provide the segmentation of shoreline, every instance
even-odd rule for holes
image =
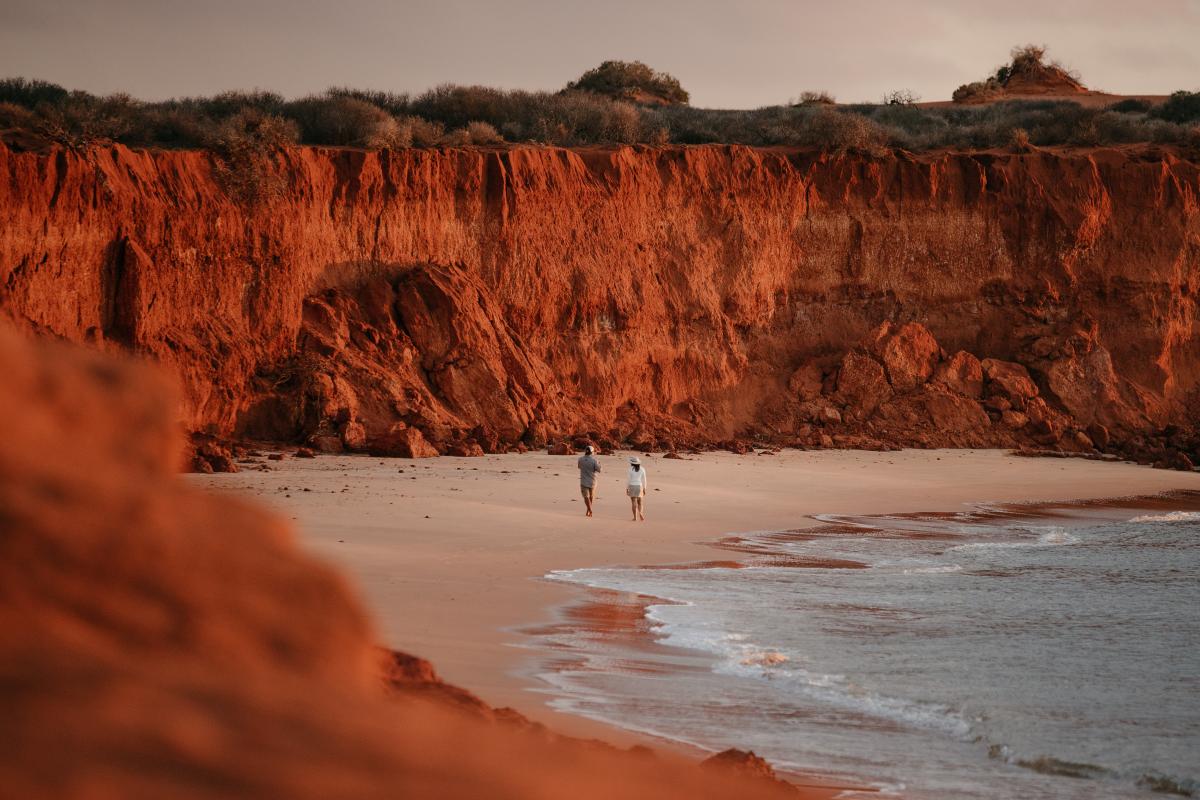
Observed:
[[[645,523],[630,523],[619,484],[627,453],[603,458],[596,518],[583,518],[573,458],[534,454],[420,460],[336,456],[268,462],[273,471],[186,477],[197,486],[259,499],[295,523],[303,547],[347,571],[377,623],[384,644],[431,660],[448,682],[467,688],[494,706],[509,706],[561,733],[627,745],[665,742],[548,707],[531,664],[535,660],[520,631],[556,623],[556,613],[579,600],[585,589],[544,579],[550,571],[619,565],[682,564],[727,559],[718,544],[723,538],[756,530],[797,530],[823,524],[815,515],[859,516],[959,510],[964,505],[1116,500],[1174,490],[1200,490],[1200,474],[1171,472],[1126,464],[1007,456],[1004,452],[962,450],[878,452],[839,451],[787,451],[771,456],[708,453],[678,461],[644,457],[651,482]]]
[[[674,564],[634,565],[633,570],[660,571],[664,570],[745,569],[767,567],[798,569],[867,569],[867,564],[828,558],[810,559],[772,555],[774,543],[844,534],[852,536],[865,529],[890,529],[903,538],[956,540],[958,535],[936,530],[956,522],[985,523],[1053,523],[1068,529],[1129,520],[1129,513],[1200,512],[1200,489],[1183,489],[1154,494],[1070,500],[973,504],[958,512],[942,511],[850,516],[820,515],[810,519],[817,524],[786,531],[727,536],[708,545],[730,553],[730,558]],[[623,662],[619,668],[668,676],[696,669],[709,669],[721,660],[713,653],[669,644],[650,619],[653,608],[680,604],[678,599],[648,594],[631,594],[559,575],[545,579],[573,587],[580,597],[556,611],[557,623],[530,627],[517,631],[540,641],[529,649],[541,653],[541,660],[527,671],[529,679],[549,684],[546,673],[570,672],[573,678],[584,672],[604,672],[588,663],[589,656],[611,657],[618,649],[647,657],[647,662]],[[706,758],[718,749],[580,709],[579,697],[570,697],[571,691],[562,687],[536,690],[552,698],[563,711],[633,735],[646,737],[655,743]],[[873,780],[871,776],[853,776],[864,782],[853,786],[842,776],[794,770],[772,762],[780,776],[804,788],[833,788],[858,796],[887,791],[887,784]],[[765,534],[772,542],[755,541]]]

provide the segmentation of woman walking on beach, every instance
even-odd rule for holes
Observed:
[[[630,459],[630,466],[627,481],[627,493],[630,498],[633,517],[633,521],[644,520],[643,507],[643,499],[645,495],[647,486],[646,473],[639,459],[635,457]]]

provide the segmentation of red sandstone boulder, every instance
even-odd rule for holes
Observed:
[[[978,402],[962,395],[938,391],[931,391],[924,395],[924,405],[935,428],[940,432],[960,433],[990,427],[991,421]]]
[[[821,395],[823,382],[823,372],[819,365],[813,362],[808,362],[794,371],[788,381],[788,390],[802,401],[811,400]]]
[[[316,454],[310,447],[300,447],[294,453],[295,457],[300,458],[309,458],[307,459],[315,458]]]
[[[547,449],[547,455],[564,456],[576,455],[576,452],[569,442],[561,441],[550,444]]]
[[[215,472],[234,473],[239,471],[230,448],[210,439],[202,442],[196,449],[193,461],[193,469],[200,472],[211,473]]]
[[[1035,420],[1031,420],[1027,430],[1033,440],[1039,444],[1048,445],[1057,444],[1062,438],[1064,432],[1061,426],[1054,418],[1047,416]]]
[[[885,366],[889,382],[897,392],[909,391],[926,382],[932,376],[942,350],[935,339],[923,325],[910,322],[893,331],[878,344],[877,354]]]
[[[1004,427],[1015,430],[1022,428],[1028,423],[1028,417],[1024,414],[1020,412],[1012,410],[1006,410],[1001,413],[1000,422]]]
[[[374,456],[413,458],[433,457],[438,455],[437,449],[429,443],[419,429],[407,426],[402,423],[396,423],[387,433],[368,439],[366,443],[367,452]]]
[[[806,423],[815,423],[823,425],[839,424],[842,420],[841,412],[828,400],[823,398],[801,402],[797,409],[797,418]]]
[[[985,408],[1000,413],[1007,411],[1013,408],[1012,402],[1006,397],[998,395],[993,395],[984,401]]]
[[[1082,426],[1096,422],[1126,429],[1144,428],[1147,421],[1145,414],[1138,412],[1123,398],[1119,381],[1115,373],[1109,352],[1101,346],[1088,344],[1089,350],[1081,355],[1061,358],[1049,364],[1044,370],[1048,389],[1074,419]]]
[[[1013,407],[1019,410],[1023,409],[1028,399],[1035,397],[1039,393],[1036,386],[1025,367],[1019,364],[988,358],[981,362],[984,374],[987,380],[987,393],[991,396],[997,395],[1008,399]]]
[[[844,359],[837,380],[837,397],[851,409],[865,416],[870,415],[885,400],[893,393],[885,374],[884,367],[876,360],[867,354],[852,350]]]
[[[478,443],[483,452],[489,454],[493,454],[503,452],[504,448],[496,431],[489,426],[481,424],[471,431],[470,439]]]
[[[932,378],[932,382],[944,385],[947,389],[977,400],[982,396],[984,376],[981,362],[973,355],[965,351],[959,351],[937,366]]]
[[[336,454],[344,451],[343,441],[340,436],[335,435],[331,433],[320,433],[309,437],[308,442],[309,447],[314,451],[329,454]]]
[[[1097,448],[1103,450],[1108,447],[1110,440],[1110,435],[1108,430],[1104,425],[1097,423],[1093,423],[1088,426],[1086,431],[1089,437]]]
[[[446,455],[457,457],[483,457],[484,451],[478,443],[471,441],[450,444],[446,449]]]
[[[366,442],[366,432],[364,426],[359,422],[355,420],[349,420],[341,426],[340,436],[345,448],[349,450],[356,451],[364,449]]]

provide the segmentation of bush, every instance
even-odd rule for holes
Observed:
[[[296,143],[300,137],[298,127],[294,121],[247,106],[224,121],[214,129],[207,145],[216,155],[216,174],[225,189],[238,200],[248,203],[260,202],[281,195],[286,185],[283,175],[272,168],[271,159],[278,151]]]
[[[952,100],[956,103],[983,103],[994,99],[1003,93],[1003,84],[997,78],[990,78],[986,80],[960,85],[952,94]]]
[[[609,60],[586,72],[577,80],[567,84],[564,91],[586,91],[619,99],[642,103],[688,104],[689,95],[674,76],[654,70],[640,61],[629,62]]]
[[[240,91],[228,91],[206,98],[188,98],[168,103],[185,108],[190,108],[204,115],[217,119],[226,119],[239,114],[245,109],[251,109],[268,115],[281,115],[285,105],[284,98],[276,92],[255,90],[250,92]]]
[[[835,105],[836,101],[833,95],[823,90],[818,91],[803,91],[797,99],[790,104],[794,106],[815,105]]]
[[[51,141],[73,147],[77,147],[99,142],[118,141],[141,144],[144,137],[144,127],[141,123],[142,105],[125,94],[116,94],[105,97],[96,97],[85,92],[72,92],[65,98],[53,103],[45,102],[38,104],[35,109],[38,118],[37,129]]]
[[[406,93],[396,93],[381,91],[357,90],[345,87],[335,87],[329,89],[326,94],[332,97],[347,97],[363,101],[372,105],[377,106],[390,114],[399,117],[407,115],[410,111],[411,101],[410,95]]]
[[[884,95],[883,100],[883,105],[906,105],[914,105],[920,100],[920,96],[911,90],[905,89],[891,91]]]
[[[454,146],[481,145],[489,145],[501,143],[505,140],[493,126],[485,122],[473,121],[464,127],[453,131],[445,136],[444,143]]]
[[[888,139],[887,133],[881,126],[869,119],[858,114],[844,113],[822,108],[810,117],[804,131],[802,143],[825,150],[842,151],[857,151],[878,154],[884,150]]]
[[[423,147],[431,147],[436,145],[441,139],[444,133],[444,126],[440,123],[428,121],[420,117],[411,116],[398,119],[401,135],[410,141],[410,146]]]
[[[369,102],[348,96],[312,96],[287,104],[283,113],[298,124],[302,141],[313,144],[339,146],[361,147],[371,149],[406,147],[412,144],[411,132],[406,133],[395,117]]]
[[[0,79],[0,103],[7,103],[31,109],[43,103],[56,104],[66,100],[70,93],[67,89],[57,84],[40,80],[31,80],[19,78]]]
[[[1200,92],[1190,92],[1181,90],[1171,94],[1169,98],[1151,112],[1152,116],[1172,122],[1181,123],[1200,120]]]
[[[1147,101],[1135,98],[1129,98],[1109,105],[1106,110],[1118,113],[1146,113],[1152,108],[1152,104]]]

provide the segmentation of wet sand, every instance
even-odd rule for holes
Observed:
[[[562,612],[581,597],[575,588],[541,579],[550,570],[617,564],[631,565],[726,560],[730,553],[711,544],[736,532],[803,528],[820,524],[809,515],[956,511],[968,503],[1049,501],[1121,497],[1200,488],[1200,475],[1085,460],[1016,458],[999,451],[858,451],[784,451],[774,456],[711,453],[675,460],[643,456],[649,480],[645,522],[632,523],[623,487],[627,453],[602,458],[595,518],[584,518],[574,458],[539,454],[412,460],[337,455],[269,462],[270,472],[244,464],[238,474],[187,477],[197,485],[262,501],[295,522],[300,541],[313,553],[338,565],[355,581],[387,645],[431,659],[445,679],[474,692],[493,705],[510,706],[563,732],[627,742],[637,738],[548,708],[535,676],[531,639],[521,629],[563,623]]]

